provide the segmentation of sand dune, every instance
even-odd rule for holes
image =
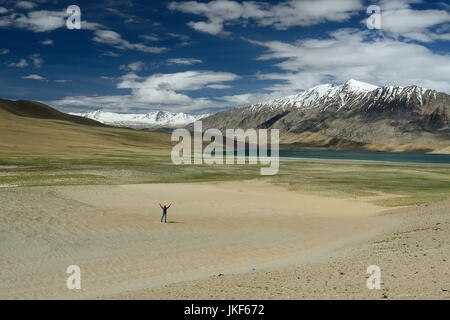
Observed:
[[[385,209],[360,200],[335,198],[301,194],[261,181],[182,184],[154,184],[140,185],[7,188],[0,189],[2,210],[0,214],[0,298],[106,298],[183,281],[203,279],[220,274],[243,274],[261,270],[270,270],[319,260],[338,250],[343,250],[393,228],[398,224],[398,220],[387,215],[379,215]],[[82,276],[81,290],[67,290],[65,269],[71,264],[80,265]],[[168,213],[169,224],[161,223],[158,202],[174,202]]]

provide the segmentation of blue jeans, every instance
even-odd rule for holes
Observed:
[[[161,222],[162,222],[164,217],[165,223],[167,223],[167,219],[165,218],[167,218],[167,214],[165,213],[163,213],[161,218]]]

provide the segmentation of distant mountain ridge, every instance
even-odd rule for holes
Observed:
[[[450,147],[450,129],[449,125],[450,109],[450,96],[445,93],[412,85],[404,87],[394,86],[379,87],[352,79],[341,85],[325,84],[314,87],[295,95],[220,112],[202,120],[204,130],[211,128],[268,128],[280,129],[282,136],[281,142],[302,148],[307,147],[319,147],[333,149],[348,149],[398,151],[430,151]]]
[[[67,114],[35,101],[0,99],[0,120],[5,120],[9,127],[14,123],[32,123],[25,118],[52,120],[48,123],[64,123],[70,122],[87,126],[106,127],[107,125],[129,127],[137,129],[169,127],[173,128],[185,126],[192,130],[192,122],[201,119],[203,124],[203,130],[210,128],[224,129],[229,128],[279,129],[281,148],[308,149],[356,150],[379,151],[404,151],[450,153],[450,95],[442,92],[413,85],[404,87],[394,86],[379,87],[354,80],[350,80],[341,85],[326,84],[317,86],[292,96],[263,102],[240,108],[226,110],[212,115],[191,115],[158,111],[142,114],[121,114],[99,111],[83,114]]]
[[[185,126],[210,115],[210,114],[193,115],[182,113],[175,113],[164,111],[155,111],[144,114],[125,114],[101,111],[101,109],[86,113],[70,113],[70,114],[79,116],[98,121],[107,125],[122,127],[127,127],[135,129],[156,128],[160,128],[164,127],[171,128],[176,128]]]

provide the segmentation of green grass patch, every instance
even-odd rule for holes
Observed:
[[[300,160],[296,161],[281,161],[279,174],[274,176],[260,176],[260,165],[173,165],[169,155],[158,155],[141,152],[128,153],[121,150],[91,150],[85,153],[65,154],[4,154],[0,156],[0,165],[7,166],[0,169],[0,185],[40,186],[61,185],[157,183],[162,183],[223,181],[251,179],[267,179],[272,183],[282,186],[294,191],[337,197],[355,197],[374,196],[383,193],[398,195],[394,198],[372,201],[376,204],[386,206],[399,206],[419,204],[446,199],[450,193],[450,165],[389,164],[319,161]]]

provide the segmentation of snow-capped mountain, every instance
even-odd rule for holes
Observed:
[[[209,114],[193,115],[182,113],[174,113],[163,111],[156,111],[143,114],[122,114],[98,110],[93,112],[83,113],[71,113],[72,115],[76,115],[95,120],[108,125],[138,129],[151,128],[159,128],[163,127],[168,128],[173,128],[182,127],[194,122],[195,121],[203,118],[209,116]]]
[[[342,108],[348,109],[352,107],[358,107],[365,99],[370,100],[370,107],[376,104],[382,103],[387,104],[393,101],[397,100],[407,104],[413,99],[419,103],[424,103],[424,98],[428,98],[435,99],[438,92],[436,91],[413,85],[405,87],[397,86],[393,86],[379,87],[352,79],[341,85],[325,84],[317,86],[295,95],[251,105],[248,108],[247,112],[258,112],[264,110],[286,110],[290,108],[309,109],[319,108],[324,110],[333,105],[338,111]]]
[[[364,95],[378,88],[379,87],[351,79],[343,84],[338,86],[331,84],[327,84],[319,85],[295,95],[288,96],[283,98],[267,101],[251,105],[249,107],[249,112],[257,112],[263,109],[280,110],[285,110],[292,107],[303,108],[318,106],[318,105],[330,102],[337,102],[342,107],[354,97]]]
[[[445,93],[413,85],[404,87],[396,86],[379,87],[352,79],[340,85],[323,84],[294,95],[251,105],[246,107],[223,111],[202,120],[204,129],[213,128],[223,129],[228,128],[275,128],[290,136],[297,144],[314,144],[318,138],[324,147],[331,147],[335,145],[344,145],[361,149],[364,145],[409,144],[425,146],[432,144],[441,144],[450,145],[450,96]],[[423,150],[427,147],[408,147],[407,150]]]

